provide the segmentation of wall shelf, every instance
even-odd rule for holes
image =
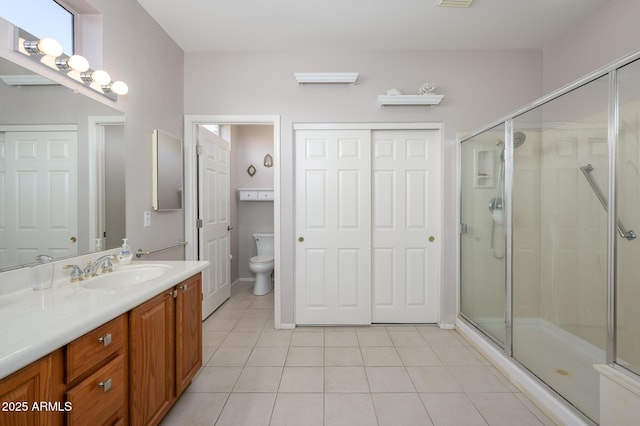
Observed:
[[[274,201],[274,193],[272,188],[238,188],[239,198],[240,201]]]
[[[429,94],[427,95],[378,95],[378,102],[379,106],[392,105],[439,105],[444,96],[442,95]]]
[[[318,73],[294,73],[294,77],[299,84],[348,84],[353,85],[356,83],[359,73],[355,72],[330,72],[322,73],[316,72]]]

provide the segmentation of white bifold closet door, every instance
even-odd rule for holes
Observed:
[[[438,319],[438,256],[440,240],[440,187],[441,139],[439,130],[297,130],[296,135],[296,303],[296,324],[435,323]]]
[[[371,205],[370,150],[370,130],[352,130],[318,131],[309,130],[296,132],[296,301],[296,324],[370,324],[371,318],[371,225],[369,210]]]

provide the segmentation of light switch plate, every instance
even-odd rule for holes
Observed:
[[[149,211],[145,211],[144,214],[144,227],[150,227],[151,225],[151,212]]]

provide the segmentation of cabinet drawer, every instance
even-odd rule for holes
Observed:
[[[243,201],[250,201],[257,200],[258,198],[258,192],[256,191],[252,191],[240,190],[240,200]]]
[[[123,347],[125,338],[126,316],[123,315],[96,329],[79,338],[67,345],[66,360],[67,371],[66,372],[66,382],[69,383],[83,374],[100,362]]]
[[[73,408],[67,414],[67,425],[101,425],[114,416],[116,412],[124,406],[125,386],[124,355],[121,354],[67,392],[67,401],[71,402]]]

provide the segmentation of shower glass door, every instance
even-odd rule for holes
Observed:
[[[513,320],[512,349],[514,358],[595,422],[599,420],[599,377],[592,366],[606,361],[607,217],[605,205],[608,194],[608,77],[605,75],[513,119],[514,133],[526,134],[526,141],[518,146],[514,142],[513,203]]]
[[[618,222],[627,233],[631,232],[640,236],[640,61],[635,61],[618,70],[619,119],[616,193]],[[635,373],[640,375],[640,310],[637,305],[640,300],[640,238],[626,238],[617,233],[616,240],[616,362]]]
[[[506,337],[505,312],[505,263],[504,184],[505,171],[504,152],[505,126],[499,125],[464,142],[461,148],[461,164],[463,172],[461,178],[461,222],[460,247],[461,253],[460,312],[465,318],[473,323],[492,339],[504,345]]]

